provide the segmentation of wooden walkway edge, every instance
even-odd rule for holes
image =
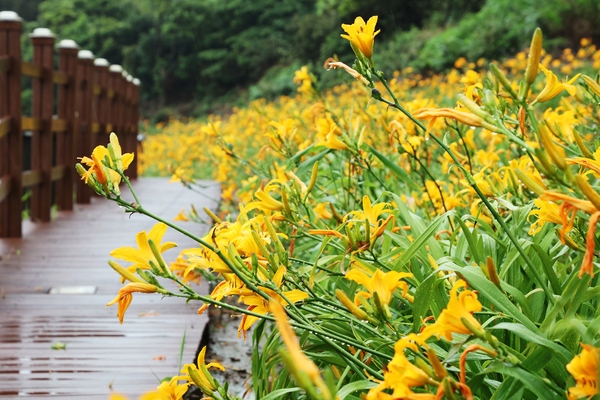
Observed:
[[[208,318],[196,314],[199,303],[187,305],[180,299],[162,299],[157,295],[134,294],[132,303],[125,316],[124,324],[120,325],[116,316],[117,308],[105,306],[117,293],[121,286],[118,276],[107,264],[110,250],[122,246],[135,246],[135,236],[138,231],[151,229],[155,222],[145,216],[124,214],[116,204],[95,196],[90,205],[76,205],[74,212],[59,212],[53,223],[25,223],[23,239],[0,239],[0,397],[107,399],[112,390],[136,399],[140,394],[157,386],[159,380],[178,373],[180,348],[185,331],[186,336],[183,363],[192,363]],[[141,178],[133,183],[140,201],[149,210],[171,220],[183,209],[189,209],[192,203],[198,211],[205,207],[215,210],[220,196],[219,184],[206,181],[205,198],[163,178]],[[163,240],[177,242],[179,247],[165,252],[165,260],[173,261],[180,250],[196,246],[194,242],[169,229]],[[92,286],[97,288],[94,294],[48,294],[50,288],[68,287]],[[197,234],[202,236],[209,227],[183,222]],[[67,344],[65,350],[53,350],[52,346],[59,342]]]

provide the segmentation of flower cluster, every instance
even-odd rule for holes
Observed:
[[[157,293],[198,301],[200,314],[213,304],[239,313],[239,337],[256,327],[253,382],[258,399],[272,392],[293,395],[301,389],[312,399],[329,399],[359,391],[369,400],[508,398],[590,398],[598,393],[598,306],[596,266],[596,227],[600,214],[600,150],[596,131],[600,121],[600,85],[591,71],[600,67],[600,52],[587,40],[577,52],[566,51],[558,58],[544,52],[541,29],[534,32],[530,49],[500,64],[460,59],[444,74],[425,76],[406,69],[389,78],[375,68],[376,17],[360,19],[341,27],[357,58],[351,66],[336,59],[326,61],[327,69],[342,69],[356,80],[323,92],[306,66],[295,73],[298,95],[271,102],[258,100],[226,117],[211,116],[205,121],[169,121],[147,139],[140,163],[147,173],[173,173],[173,179],[198,191],[203,170],[222,183],[222,196],[229,209],[218,215],[208,213],[215,225],[202,238],[186,232],[199,246],[182,250],[173,262],[164,261],[163,253],[175,244],[162,242],[164,231],[175,223],[163,220],[150,231],[137,234],[137,248],[118,248],[110,255],[131,265],[110,264],[126,283],[111,304],[117,304],[120,322],[135,293]],[[82,159],[82,176],[100,194],[119,202],[118,184],[129,161],[111,135],[111,144]],[[201,359],[197,366],[187,365],[178,380],[163,384],[177,398],[181,386],[196,384],[211,398],[225,398]],[[192,284],[207,275],[218,281],[209,295],[198,293]],[[177,221],[197,220],[197,210],[179,214]],[[130,211],[151,215],[140,204],[128,205]],[[162,281],[175,281],[177,290],[168,290]],[[265,329],[267,321],[276,322],[277,329]],[[281,339],[287,350],[277,349]]]

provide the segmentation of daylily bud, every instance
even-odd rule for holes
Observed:
[[[463,94],[459,94],[458,96],[460,103],[464,105],[467,109],[477,116],[485,120],[491,117],[490,116],[490,115],[481,109],[479,105],[472,100],[467,97]]]
[[[521,106],[518,112],[518,120],[521,131],[521,132],[525,137],[526,135],[526,131],[525,122],[526,112],[525,108]]]
[[[124,278],[132,282],[143,283],[145,283],[145,281],[139,277],[129,271],[114,261],[109,259],[108,263],[116,272]]]
[[[466,328],[477,337],[481,339],[485,339],[485,332],[482,328],[474,326],[467,318],[463,317],[461,317],[461,321]]]
[[[447,371],[443,366],[440,361],[435,351],[430,347],[428,347],[427,350],[427,356],[429,360],[431,365],[433,368],[438,379],[440,379],[440,380],[444,378],[448,375]]]
[[[594,158],[593,154],[585,145],[576,129],[573,129],[572,133],[576,143],[582,152],[584,156],[584,157],[592,159]]]
[[[354,304],[341,289],[336,289],[335,294],[339,301],[356,317],[361,320],[369,320],[369,315]]]
[[[495,64],[492,63],[489,65],[490,69],[498,81],[503,87],[509,95],[515,99],[517,98],[517,94],[512,87],[510,83],[504,74]]]
[[[313,164],[313,166],[311,176],[311,178],[307,187],[306,192],[305,199],[307,198],[309,193],[311,192],[315,185],[317,180],[318,174],[318,161]]]
[[[203,379],[202,375],[198,369],[188,368],[188,374],[196,386],[202,390],[205,395],[212,396],[214,388],[210,386],[210,384],[205,378]]]
[[[278,235],[269,218],[265,218],[264,221],[268,232],[271,238],[272,242],[275,246],[277,254],[281,263],[287,264],[288,254],[280,240]]]
[[[492,110],[497,108],[498,104],[498,100],[495,95],[492,91],[488,89],[484,89],[483,94],[482,102],[486,107],[488,110]]]
[[[119,168],[118,164],[120,163],[120,159],[117,158],[113,145],[110,142],[107,146],[109,157],[108,163],[109,163],[110,168],[114,168],[118,170]],[[120,169],[122,170],[122,165]]]
[[[488,276],[491,282],[497,287],[502,290],[501,283],[499,276],[498,276],[495,264],[492,258],[488,256],[486,259],[486,265],[488,273]]]
[[[543,193],[545,189],[527,175],[522,171],[519,169],[514,169],[513,171],[517,177],[528,189],[532,191],[540,197]]]
[[[526,69],[525,76],[525,83],[529,86],[534,82],[538,74],[542,48],[543,35],[541,30],[538,26],[534,32],[531,43],[530,48],[528,62]],[[525,92],[525,96],[527,95]]]
[[[356,241],[354,235],[355,233],[353,229],[352,230],[348,224],[345,224],[344,226],[345,228],[347,237],[350,243],[350,248],[354,250],[355,248],[356,250]]]
[[[561,239],[562,243],[566,245],[570,248],[578,251],[585,252],[585,249],[577,244],[571,237],[566,234],[562,234],[562,230],[559,226],[559,228],[556,228],[555,232],[557,236]]]
[[[281,198],[283,206],[284,211],[288,216],[293,215],[290,206],[287,191],[287,186],[282,186],[281,189]]]
[[[546,152],[550,157],[555,165],[564,172],[567,168],[566,156],[563,148],[555,143],[552,138],[551,134],[546,126],[540,123],[539,128],[540,139],[542,143],[541,143]]]
[[[436,374],[432,368],[422,359],[419,357],[415,357],[414,362],[414,364],[432,378],[436,376]]]
[[[538,165],[538,169],[543,169],[540,172],[548,176],[550,176],[554,175],[554,169],[552,165],[548,159],[545,152],[541,150],[543,149],[538,148],[534,149],[534,153],[542,165]]]
[[[600,96],[600,85],[592,78],[586,75],[582,75],[581,77],[587,85],[590,90],[598,96]]]
[[[445,397],[449,400],[455,400],[454,392],[454,388],[452,386],[452,379],[453,378],[447,377],[442,381],[442,385],[444,389],[444,393]]]
[[[223,221],[208,208],[206,207],[203,208],[203,209],[207,215],[211,218],[214,223],[222,223]]]
[[[87,170],[81,165],[83,164],[78,163],[74,166],[76,167],[76,171],[80,174],[79,175],[83,177],[86,174]]]
[[[373,292],[373,298],[376,308],[381,315],[387,320],[390,321],[392,318],[389,308],[386,304],[382,303],[379,295],[378,292]]]
[[[598,210],[600,210],[600,195],[588,182],[586,177],[578,173],[575,177],[576,182],[578,186],[583,193]]]
[[[158,263],[158,267],[161,271],[161,275],[167,274],[168,276],[170,273],[170,269],[167,267],[165,262],[161,254],[161,253],[152,239],[149,239],[148,242],[150,248],[152,252]]]

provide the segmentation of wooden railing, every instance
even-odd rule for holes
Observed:
[[[104,59],[95,59],[91,51],[81,50],[73,40],[63,40],[58,43],[58,70],[54,70],[54,53],[55,37],[47,28],[38,28],[29,36],[33,46],[33,61],[28,62],[21,60],[21,43],[22,21],[16,13],[4,10],[0,15],[0,237],[22,237],[22,213],[24,189],[31,189],[29,200],[31,219],[36,222],[50,222],[53,202],[60,210],[72,210],[74,200],[78,203],[89,203],[92,192],[79,178],[74,167],[78,156],[89,155],[96,145],[107,143],[110,132],[117,132],[124,152],[135,152],[137,147],[139,88],[139,80],[133,78],[117,65],[111,65]],[[32,108],[30,117],[22,115],[22,76],[32,78]],[[24,154],[24,133],[31,137],[30,154]],[[135,160],[128,170],[130,178],[137,179],[137,166]],[[24,160],[30,160],[31,168],[24,171]]]

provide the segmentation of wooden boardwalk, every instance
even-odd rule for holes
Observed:
[[[117,293],[121,286],[118,276],[107,264],[110,250],[125,245],[135,246],[135,233],[149,229],[156,223],[145,216],[124,214],[116,204],[95,196],[90,205],[76,205],[74,212],[60,212],[52,223],[25,223],[23,239],[0,239],[0,397],[107,399],[112,390],[135,399],[142,393],[157,386],[158,380],[178,373],[180,345],[185,331],[186,335],[183,363],[193,362],[208,317],[197,315],[198,303],[187,305],[180,299],[162,299],[157,295],[134,294],[132,303],[125,316],[124,324],[120,325],[116,316],[117,308],[105,306]],[[192,204],[200,211],[203,207],[216,208],[220,190],[217,184],[207,182],[206,197],[201,197],[176,183],[170,184],[163,178],[143,178],[133,183],[141,202],[148,209],[170,220]],[[194,247],[194,242],[169,229],[164,240],[176,241],[180,247],[165,252],[166,261],[174,260],[180,249]],[[95,294],[48,294],[51,288],[63,288],[69,286],[94,286]],[[197,234],[203,235],[208,227],[184,222]],[[58,342],[67,344],[65,350],[53,350],[52,346]]]

